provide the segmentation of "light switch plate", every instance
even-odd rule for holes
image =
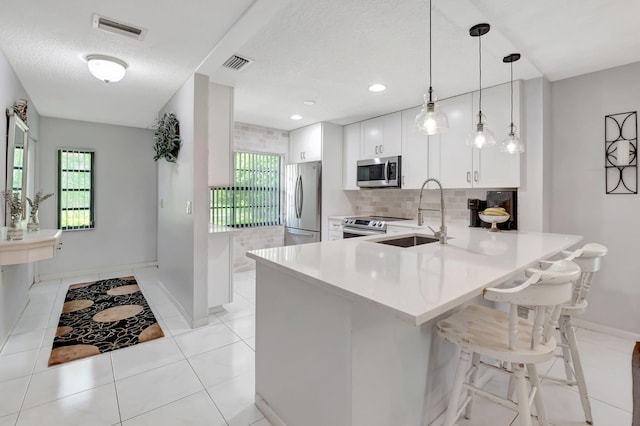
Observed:
[[[191,213],[192,215],[192,203],[191,201],[187,201],[186,204],[186,214],[190,215]]]

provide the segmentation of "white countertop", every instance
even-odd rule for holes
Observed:
[[[480,294],[484,288],[498,285],[511,278],[540,259],[548,257],[579,242],[583,237],[574,235],[511,231],[490,234],[486,229],[460,226],[448,226],[449,238],[447,246],[436,243],[407,248],[396,247],[373,242],[378,240],[416,233],[431,235],[431,231],[427,227],[419,228],[411,220],[402,224],[424,230],[407,229],[407,232],[299,245],[256,250],[246,253],[249,257],[259,262],[293,274],[306,281],[320,286],[354,300],[362,300],[372,303],[404,320],[416,325],[422,324]],[[440,223],[428,222],[435,230]]]
[[[10,250],[12,247],[30,245],[61,238],[62,231],[58,229],[43,229],[36,231],[29,231],[25,228],[23,231],[23,238],[20,240],[0,240],[0,250]]]

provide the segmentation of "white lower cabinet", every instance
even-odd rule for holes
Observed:
[[[339,240],[343,239],[343,229],[342,220],[336,219],[330,219],[328,220],[329,228],[329,240]]]

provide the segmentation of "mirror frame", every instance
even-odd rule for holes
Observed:
[[[21,198],[24,206],[21,219],[25,220],[27,216],[26,207],[26,198],[28,171],[29,128],[25,122],[14,112],[13,108],[7,108],[8,123],[7,134],[6,169],[6,181],[5,190],[9,191],[13,191],[13,178],[14,158],[16,143],[16,137],[17,129],[21,129],[23,136],[22,144],[23,148],[23,162],[22,179]],[[5,225],[11,223],[10,213],[5,205]]]

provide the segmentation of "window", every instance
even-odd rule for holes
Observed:
[[[271,154],[263,154],[243,152],[235,152],[234,159],[234,185],[229,187],[211,187],[211,223],[221,225],[239,227],[273,226],[281,224],[281,180],[282,156]]]
[[[91,229],[95,228],[94,215],[94,152],[88,150],[58,149],[58,228],[64,230],[74,230]]]

